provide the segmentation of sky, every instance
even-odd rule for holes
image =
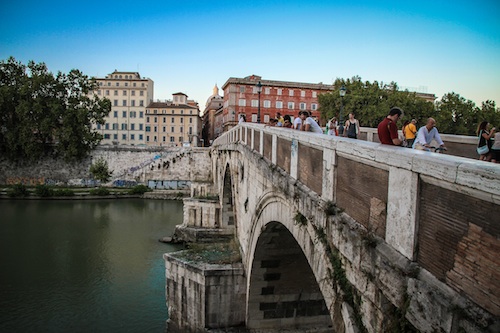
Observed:
[[[338,1],[334,0],[198,1],[191,0],[137,1],[45,1],[7,0],[0,3],[0,61],[12,56],[26,65],[29,61],[44,62],[53,74],[78,69],[88,76],[104,77],[115,70],[136,72],[154,81],[154,99],[172,99],[172,93],[182,92],[198,102],[202,111],[216,84],[220,89],[230,77],[244,77],[254,74],[269,80],[332,84],[337,78],[346,79],[358,76],[364,81],[395,82],[403,89],[435,94],[439,100],[445,94],[454,92],[478,105],[490,99],[500,106],[500,0],[410,1]]]

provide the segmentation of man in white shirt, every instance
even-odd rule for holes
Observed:
[[[293,126],[294,129],[299,130],[301,129],[302,122],[302,118],[301,117],[302,111],[299,111],[299,116],[294,119]]]
[[[440,146],[440,147],[445,148],[444,143],[441,138],[436,127],[436,121],[432,118],[428,118],[426,125],[421,127],[418,131],[417,136],[413,144],[413,149],[416,149],[430,151],[431,143],[434,139]]]
[[[301,130],[320,134],[324,134],[322,129],[315,120],[311,117],[310,118],[310,113],[307,111],[302,111],[301,117],[302,121],[302,123]]]

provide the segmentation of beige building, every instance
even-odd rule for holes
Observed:
[[[187,95],[183,93],[175,93],[171,102],[170,100],[163,102],[159,101],[150,103],[146,108],[145,121],[145,143],[149,146],[199,146],[201,141],[201,120],[199,114],[199,108],[197,103],[187,99]]]
[[[219,89],[216,84],[213,89],[213,94],[207,99],[206,103],[205,108],[202,115],[202,134],[203,142],[204,146],[210,146],[212,141],[221,134],[215,132],[216,128],[223,128],[220,126],[215,126],[216,118],[216,114],[220,111],[221,113],[223,106],[223,97],[219,93]]]
[[[106,124],[94,126],[97,131],[103,135],[102,144],[133,145],[142,145],[146,144],[145,126],[145,120],[146,106],[150,104],[153,100],[154,88],[154,83],[151,79],[141,77],[138,72],[122,72],[117,70],[103,78],[96,78],[99,88],[97,92],[98,96],[108,98],[111,102],[111,113],[105,118]]]

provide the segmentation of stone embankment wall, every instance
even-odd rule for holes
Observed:
[[[89,171],[91,165],[101,157],[108,162],[109,169],[113,171],[111,180],[106,186],[133,186],[139,184],[145,184],[153,188],[166,189],[175,189],[176,185],[180,189],[189,188],[189,181],[205,181],[209,178],[210,154],[208,148],[166,148],[134,147],[104,147],[98,147],[86,160],[70,163],[59,159],[47,158],[36,163],[24,162],[11,162],[0,158],[0,184],[11,184],[22,183],[28,185],[44,184],[53,185],[96,186],[99,182],[94,180]]]

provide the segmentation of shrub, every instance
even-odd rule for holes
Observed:
[[[129,194],[133,195],[136,194],[142,195],[143,194],[146,192],[152,191],[148,186],[144,185],[137,185],[130,189]]]
[[[25,197],[29,196],[29,192],[27,188],[24,184],[20,183],[16,184],[15,184],[9,192],[8,195],[11,197]]]
[[[49,197],[53,196],[54,192],[52,188],[49,186],[44,184],[40,184],[36,186],[34,191],[36,196],[43,197]]]
[[[106,188],[102,187],[98,187],[90,190],[90,195],[105,196],[110,194],[110,191]]]

